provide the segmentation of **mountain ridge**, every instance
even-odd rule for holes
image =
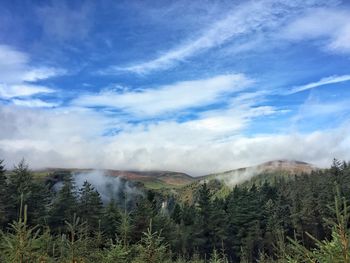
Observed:
[[[277,160],[269,161],[253,166],[243,167],[222,172],[209,174],[201,176],[195,177],[183,172],[166,171],[156,170],[143,171],[133,170],[96,169],[88,168],[46,168],[33,171],[37,174],[43,174],[48,176],[59,173],[89,173],[97,170],[103,172],[106,176],[120,177],[127,180],[143,184],[146,188],[156,189],[167,188],[178,188],[199,181],[217,179],[229,185],[234,185],[248,180],[259,174],[268,173],[281,172],[291,174],[311,173],[313,170],[320,169],[310,163],[294,160],[281,159]]]

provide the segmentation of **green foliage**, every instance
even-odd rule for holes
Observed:
[[[46,219],[46,208],[50,201],[48,189],[44,186],[42,182],[34,181],[32,173],[29,169],[27,164],[22,159],[19,164],[14,167],[13,171],[9,174],[8,178],[8,184],[2,187],[6,187],[6,192],[4,195],[4,199],[7,203],[6,211],[7,209],[7,219],[10,221],[16,220],[19,216],[18,212],[20,209],[21,201],[28,206],[28,223],[32,224],[36,224],[43,223]]]
[[[118,228],[121,222],[122,216],[118,208],[114,199],[112,199],[105,207],[103,212],[102,227],[103,231],[108,239],[114,239]]]
[[[139,256],[135,259],[134,263],[162,263],[165,261],[167,254],[166,256],[167,245],[164,241],[164,240],[158,232],[153,232],[152,229],[152,221],[150,221],[149,228],[148,226],[147,232],[144,232],[142,237],[141,242],[138,247]]]
[[[9,225],[11,230],[6,234],[1,231],[1,256],[3,261],[8,262],[35,262],[44,257],[40,253],[41,247],[39,246],[40,234],[39,236],[40,230],[37,226],[33,227],[29,227],[27,223],[27,206],[25,205],[23,210],[21,204],[20,211],[20,215],[18,221],[15,221]]]
[[[110,247],[111,248],[106,249],[101,253],[102,255],[102,259],[104,263],[116,263],[114,262],[122,263],[126,263],[130,262],[129,256],[130,252],[126,247],[122,245],[123,244],[119,242],[115,244],[112,243]]]
[[[61,259],[65,259],[68,262],[78,262],[83,261],[88,258],[89,252],[89,244],[88,231],[86,222],[81,222],[80,218],[74,214],[72,222],[65,221],[67,227],[68,235],[62,235],[61,250]]]
[[[118,232],[123,245],[123,246],[127,248],[129,244],[130,238],[130,233],[132,232],[133,226],[131,223],[130,214],[126,211],[125,210],[123,214],[121,214],[121,218],[119,223],[117,227]]]
[[[334,213],[336,217],[335,220],[327,219],[326,220],[332,230],[331,240],[324,240],[320,241],[307,232],[307,235],[315,242],[316,248],[309,249],[303,245],[297,240],[293,239],[289,239],[291,243],[290,250],[291,248],[291,253],[285,257],[290,262],[323,262],[346,263],[350,263],[350,235],[348,227],[349,223],[349,207],[345,199],[340,197],[339,191],[337,191],[337,195],[335,198],[335,207],[331,209]]]
[[[82,219],[82,220],[86,222],[90,231],[98,228],[99,224],[99,220],[101,219],[103,211],[103,206],[102,201],[100,195],[89,182],[85,181],[82,187],[79,192],[78,213]]]
[[[225,254],[224,253],[220,253],[215,249],[214,249],[210,259],[209,263],[228,263],[228,260]]]
[[[199,189],[190,189],[194,192],[192,202],[181,202],[182,198],[171,192],[149,191],[135,201],[136,205],[120,208],[117,204],[123,200],[112,201],[103,205],[99,194],[90,183],[85,182],[82,188],[77,190],[70,175],[66,173],[62,176],[63,182],[62,187],[49,193],[43,182],[34,178],[24,161],[18,164],[12,172],[6,173],[0,160],[0,213],[1,219],[0,262],[124,262],[190,262],[195,263],[226,262],[258,262],[262,263],[307,262],[349,262],[349,211],[348,203],[350,199],[350,164],[335,160],[330,169],[316,171],[309,175],[304,174],[287,179],[263,180],[262,177],[245,185],[237,186],[233,189],[225,189],[225,195],[220,194],[222,187],[221,182],[202,183]],[[334,201],[334,184],[340,187]],[[165,199],[166,206],[161,207]],[[12,219],[13,223],[7,224]]]
[[[49,222],[52,227],[54,231],[63,232],[65,225],[65,221],[69,221],[73,219],[73,215],[77,213],[78,208],[78,204],[77,195],[74,186],[73,181],[71,176],[67,176],[64,180],[62,188],[58,192],[55,198],[54,198],[52,207],[48,214],[50,214],[49,218]]]
[[[9,207],[10,197],[7,190],[8,190],[8,186],[7,181],[5,174],[6,171],[4,166],[3,164],[3,160],[0,160],[0,225],[1,225],[5,224],[8,220],[9,212]]]

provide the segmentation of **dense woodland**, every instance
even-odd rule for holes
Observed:
[[[64,177],[63,185],[59,190],[55,190],[42,180],[36,179],[23,160],[12,171],[6,172],[1,160],[0,165],[0,262],[179,262],[350,262],[349,245],[350,241],[347,203],[350,199],[350,167],[348,163],[335,160],[331,168],[288,178],[275,176],[274,180],[257,185],[253,183],[236,186],[223,198],[216,197],[210,183],[199,184],[199,189],[192,203],[183,203],[174,198],[174,203],[166,208],[162,204],[164,196],[159,192],[149,190],[133,201],[135,205],[130,207],[112,199],[108,203],[103,203],[99,194],[88,181],[78,190],[69,174]]]

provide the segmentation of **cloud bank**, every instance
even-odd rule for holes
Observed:
[[[168,170],[183,171],[193,175],[199,175],[242,167],[276,159],[294,159],[306,161],[321,166],[329,165],[333,156],[342,159],[350,159],[350,154],[348,150],[350,145],[349,124],[338,128],[302,134],[298,133],[259,135],[252,137],[237,134],[222,141],[211,140],[223,131],[211,130],[209,126],[200,126],[194,127],[191,122],[183,124],[174,122],[165,122],[148,126],[138,125],[124,128],[123,132],[113,136],[103,137],[99,135],[101,127],[105,127],[111,124],[101,116],[92,112],[60,111],[29,110],[23,111],[11,108],[2,108],[0,116],[3,125],[0,134],[0,156],[6,160],[9,167],[24,157],[33,168],[52,167],[105,168],[151,170]]]

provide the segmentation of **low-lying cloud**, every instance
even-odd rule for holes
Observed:
[[[129,201],[134,200],[139,196],[142,196],[143,194],[140,190],[131,183],[119,177],[115,176],[108,175],[108,172],[101,170],[94,170],[87,172],[82,172],[74,173],[73,176],[74,182],[78,189],[82,188],[83,185],[86,181],[93,185],[93,187],[100,193],[101,197],[104,202],[114,199],[115,201],[120,203],[120,205],[124,205],[123,202],[129,203]]]
[[[350,159],[350,145],[349,124],[345,123],[332,129],[305,133],[288,131],[283,133],[267,134],[257,134],[252,137],[236,133],[232,136],[228,136],[232,131],[219,131],[208,128],[204,125],[197,129],[188,123],[179,123],[171,121],[166,121],[145,126],[141,124],[137,125],[119,125],[124,128],[118,134],[111,136],[101,136],[101,129],[111,125],[110,120],[95,112],[87,111],[64,110],[56,111],[22,110],[4,107],[1,111],[0,115],[2,126],[0,133],[0,158],[5,159],[8,169],[24,157],[32,168],[52,167],[117,169],[122,170],[170,170],[187,172],[192,175],[200,175],[254,165],[259,163],[276,159],[289,159],[306,161],[319,166],[328,166],[334,157],[346,160]]]

